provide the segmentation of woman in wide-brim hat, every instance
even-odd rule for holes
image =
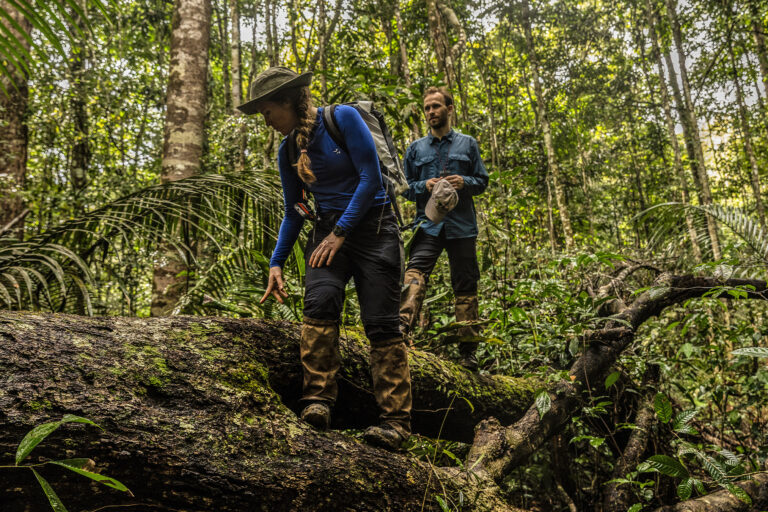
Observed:
[[[251,86],[249,101],[238,107],[245,114],[261,113],[267,124],[285,136],[278,151],[278,165],[285,202],[285,216],[280,227],[277,244],[271,258],[268,285],[261,302],[272,296],[281,303],[286,296],[282,268],[297,239],[305,219],[314,215],[305,203],[305,191],[312,192],[318,212],[304,252],[306,264],[304,309],[300,354],[304,370],[302,419],[321,430],[329,427],[331,410],[337,397],[336,375],[341,365],[338,347],[339,325],[346,284],[353,276],[359,300],[362,320],[371,345],[371,367],[374,394],[380,409],[380,425],[368,427],[363,437],[371,443],[387,448],[397,448],[410,433],[411,390],[406,346],[399,328],[399,309],[402,242],[389,199],[384,189],[374,141],[364,121],[353,107],[340,105],[335,110],[335,119],[347,148],[339,148],[323,125],[322,108],[313,107],[309,90],[312,73],[298,74],[284,67],[272,67],[258,75]],[[297,151],[288,151],[294,137]],[[296,162],[288,161],[293,153],[299,154]]]

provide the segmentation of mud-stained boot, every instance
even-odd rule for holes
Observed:
[[[372,344],[370,356],[374,395],[381,412],[380,417],[381,425],[369,427],[364,434],[364,438],[369,444],[392,450],[398,449],[402,443],[410,434],[410,415],[412,403],[410,374],[407,355],[407,346],[401,337]]]
[[[303,368],[303,390],[302,401],[309,402],[302,413],[301,418],[320,430],[326,430],[330,422],[330,408],[335,401],[338,393],[336,375],[340,367],[341,360],[338,347],[338,323],[334,321],[313,319],[305,317],[301,332],[300,349],[300,356]]]
[[[455,314],[457,322],[466,321],[476,321],[479,319],[478,306],[478,299],[476,295],[457,295],[455,305]],[[462,366],[471,371],[476,371],[478,368],[478,362],[476,356],[476,350],[479,344],[477,341],[460,341],[459,346],[459,351],[461,356],[460,363]],[[475,325],[460,327],[458,333],[460,337],[475,337],[479,335],[479,328]]]
[[[423,272],[416,269],[409,269],[405,271],[404,280],[405,287],[401,294],[400,309],[400,325],[404,335],[408,335],[412,331],[420,312],[426,292],[426,277]]]
[[[321,402],[315,402],[305,407],[301,414],[301,419],[307,423],[308,423],[318,430],[323,431],[328,429],[330,422],[330,406]]]

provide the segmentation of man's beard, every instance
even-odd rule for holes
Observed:
[[[435,124],[431,124],[432,128],[438,129],[438,130],[443,128],[447,125],[448,121],[448,116],[446,115],[444,116],[438,116],[435,120],[430,122]]]

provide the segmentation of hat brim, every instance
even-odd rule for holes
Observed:
[[[442,222],[449,212],[450,211],[444,211],[437,207],[436,201],[431,196],[426,205],[425,210],[425,214],[429,220],[435,224],[438,224]]]
[[[310,86],[313,74],[312,72],[305,72],[290,80],[281,84],[270,90],[266,91],[257,97],[251,99],[247,102],[236,107],[239,110],[244,114],[249,115],[257,113],[257,104],[268,99],[277,92],[283,89],[302,86]]]

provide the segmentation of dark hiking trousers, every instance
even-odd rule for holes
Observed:
[[[452,287],[455,295],[477,295],[477,284],[480,276],[476,252],[476,237],[450,239],[446,239],[444,230],[441,231],[439,236],[432,236],[419,229],[414,236],[407,268],[419,270],[428,280],[441,253],[445,249],[448,255]]]
[[[403,247],[395,217],[390,205],[373,207],[350,233],[339,251],[334,257],[331,265],[317,268],[306,266],[304,309],[304,316],[315,319],[339,322],[343,305],[345,286],[353,277],[360,305],[362,321],[368,338],[372,343],[401,337],[399,326],[399,309],[403,254]],[[309,261],[310,256],[319,243],[330,233],[342,212],[337,212],[330,214],[322,214],[310,234],[305,251],[305,261]]]

